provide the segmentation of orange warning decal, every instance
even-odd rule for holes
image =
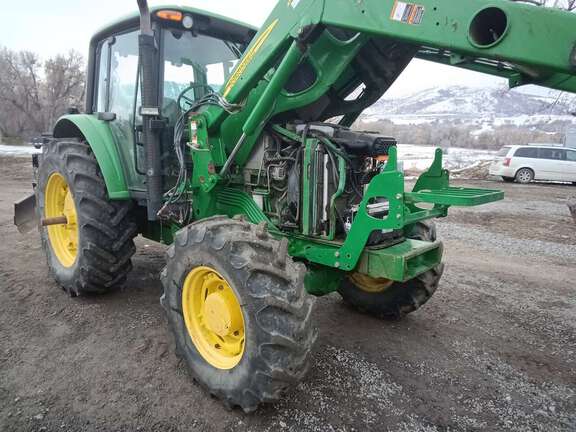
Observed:
[[[409,3],[397,0],[394,3],[390,16],[391,20],[413,25],[417,25],[421,23],[424,15],[425,10],[424,6],[413,3]]]

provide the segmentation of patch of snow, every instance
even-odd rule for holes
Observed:
[[[468,168],[480,162],[493,160],[496,154],[494,151],[469,149],[463,148],[451,148],[443,150],[443,163],[444,167],[450,170],[455,170]],[[402,163],[405,170],[421,172],[429,168],[434,158],[436,147],[428,146],[422,146],[407,144],[398,144],[398,158]]]
[[[0,144],[0,156],[13,156],[17,157],[24,156],[28,156],[37,153],[42,152],[31,145],[8,145]]]

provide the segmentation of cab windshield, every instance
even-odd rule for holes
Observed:
[[[169,117],[172,111],[182,109],[178,104],[178,99],[183,93],[188,99],[197,100],[211,92],[218,92],[230,75],[241,54],[239,47],[230,42],[204,35],[193,35],[192,32],[172,29],[166,29],[163,33],[164,67],[163,113]]]

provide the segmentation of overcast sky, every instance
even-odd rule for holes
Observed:
[[[91,36],[101,27],[116,18],[136,10],[136,0],[59,0],[55,1],[43,0],[30,0],[24,1],[0,0],[0,45],[17,50],[24,49],[37,52],[44,58],[73,49],[87,56],[88,44]],[[388,94],[392,97],[435,86],[460,85],[481,86],[505,84],[505,81],[475,73],[421,61],[414,61],[395,84]],[[276,0],[181,0],[179,3],[219,13],[258,26],[264,21],[276,3]],[[150,0],[150,4],[171,4],[171,2]]]

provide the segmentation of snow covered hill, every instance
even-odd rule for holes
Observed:
[[[456,86],[445,88],[433,88],[421,91],[402,98],[383,98],[365,112],[362,120],[371,121],[387,119],[399,124],[414,123],[424,123],[460,120],[464,123],[473,123],[491,121],[496,125],[508,123],[515,124],[534,124],[549,123],[556,120],[567,121],[572,121],[576,120],[570,113],[576,109],[569,98],[555,93],[530,94],[522,91],[491,87],[487,88],[480,88]]]

